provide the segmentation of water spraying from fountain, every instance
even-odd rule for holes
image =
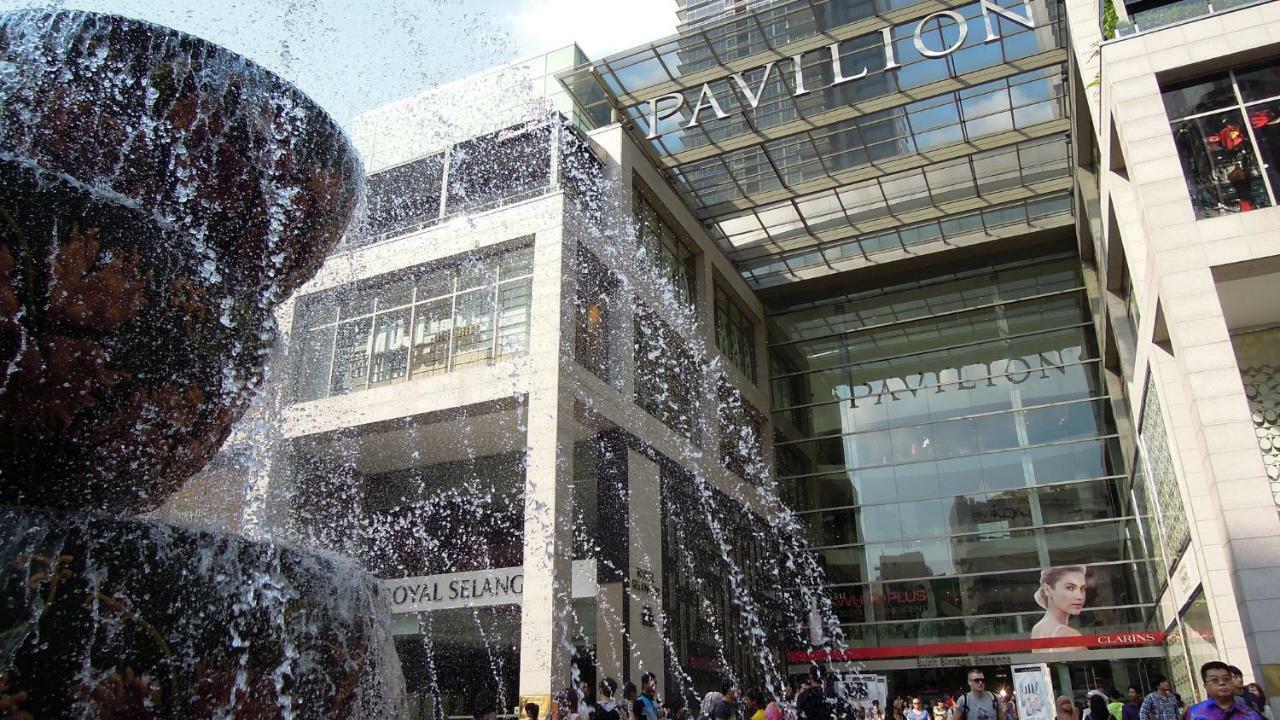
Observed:
[[[0,490],[13,506],[0,509],[1,676],[6,710],[41,717],[340,717],[397,715],[403,691],[379,587],[356,564],[342,558],[126,517],[154,508],[212,457],[263,382],[263,366],[276,335],[272,310],[313,273],[347,223],[361,190],[361,165],[340,130],[304,96],[268,72],[215,45],[143,22],[83,12],[26,11],[0,15],[0,273],[0,359],[6,369],[0,392]]]
[[[789,650],[843,651],[840,622],[822,591],[823,575],[771,476],[759,409],[715,341],[670,230],[593,141],[558,113],[545,113],[371,175],[368,204],[360,198],[360,166],[342,135],[300,94],[228,52],[155,26],[80,13],[6,15],[0,40],[26,77],[1,79],[0,161],[12,178],[0,198],[15,217],[0,256],[18,291],[6,305],[4,421],[27,450],[4,455],[0,484],[24,509],[5,509],[0,548],[7,569],[1,590],[21,613],[3,626],[6,693],[24,692],[31,708],[95,713],[116,706],[160,717],[455,717],[485,710],[514,715],[529,701],[548,709],[549,691],[656,672],[665,695],[692,707],[724,681],[781,696]],[[219,448],[236,462],[205,469],[233,478],[237,537],[119,518],[156,508]],[[38,366],[77,388],[73,401],[42,394]],[[259,393],[260,403],[225,446],[230,425]],[[318,265],[355,213],[343,243],[317,276]],[[536,687],[527,668],[549,653]],[[532,593],[551,601],[534,615]]]

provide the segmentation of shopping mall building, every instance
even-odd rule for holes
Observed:
[[[1201,697],[1193,668],[1221,657],[1280,694],[1280,1],[1114,0],[686,0],[678,34],[593,63],[572,47],[369,112],[352,129],[369,173],[369,217],[280,315],[288,351],[279,425],[285,448],[268,468],[271,491],[309,540],[362,556],[388,582],[406,678],[424,717],[465,714],[478,688],[495,684],[506,713],[527,697],[542,703],[573,679],[659,673],[665,694],[705,692],[727,677],[748,685],[805,672],[812,660],[885,676],[890,694],[954,694],[972,664],[1002,689],[1014,664],[1049,662],[1056,691],[1081,699],[1093,687],[1149,686],[1154,674],[1168,674],[1184,697]]]

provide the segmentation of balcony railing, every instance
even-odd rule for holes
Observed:
[[[1175,2],[1148,9],[1140,9],[1129,12],[1129,19],[1120,19],[1115,23],[1114,38],[1122,38],[1165,27],[1189,20],[1235,9],[1240,7],[1257,4],[1267,0],[1179,0]]]

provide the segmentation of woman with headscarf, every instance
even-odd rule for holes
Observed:
[[[1105,695],[1102,691],[1097,690],[1093,690],[1089,692],[1087,700],[1088,706],[1082,716],[1081,720],[1109,720],[1110,714]]]
[[[1067,696],[1063,695],[1058,697],[1055,703],[1056,716],[1056,720],[1080,720],[1074,702]]]

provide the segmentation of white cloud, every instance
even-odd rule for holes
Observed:
[[[673,34],[676,27],[676,0],[528,0],[519,0],[519,5],[505,18],[524,56],[536,55],[575,42],[595,61],[611,54]]]

